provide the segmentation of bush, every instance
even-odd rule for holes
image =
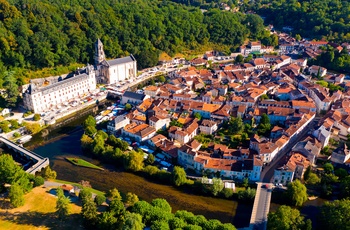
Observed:
[[[14,134],[13,132],[13,137],[16,138],[20,137],[21,136],[20,133],[16,132]]]
[[[225,188],[221,191],[221,195],[225,198],[227,199],[232,197],[233,195],[233,190],[229,188]]]
[[[39,114],[34,114],[33,119],[35,121],[39,121],[41,118]]]
[[[39,176],[37,176],[33,178],[33,186],[36,187],[43,185],[45,181],[43,177]]]
[[[238,195],[238,199],[243,201],[246,202],[253,202],[255,197],[256,191],[255,189],[247,188],[248,189],[239,191],[237,195]]]
[[[25,118],[31,115],[32,113],[32,111],[28,111],[24,113],[23,116]]]
[[[106,200],[106,197],[103,195],[97,194],[99,195],[96,195],[94,200],[97,205],[99,206],[103,204]]]

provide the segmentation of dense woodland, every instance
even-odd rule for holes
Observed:
[[[250,7],[260,15],[266,17],[266,23],[271,23],[280,30],[285,26],[289,26],[293,27],[293,33],[302,35],[304,37],[312,39],[316,38],[320,39],[325,38],[328,40],[340,42],[350,41],[350,1],[334,0],[287,0],[256,0]]]
[[[124,56],[130,53],[134,54],[138,61],[139,69],[157,64],[159,53],[164,51],[171,55],[211,43],[228,45],[234,49],[241,45],[247,37],[251,36],[255,38],[265,36],[263,29],[263,20],[257,15],[234,14],[214,9],[203,14],[200,9],[175,3],[167,0],[162,1],[140,0],[129,1],[125,0],[108,0],[104,1],[90,0],[0,0],[0,74],[7,69],[20,68],[35,69],[60,65],[67,65],[73,63],[92,63],[94,51],[93,43],[100,37],[104,45],[107,58],[114,58]]]

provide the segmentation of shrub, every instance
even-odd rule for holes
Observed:
[[[43,177],[39,176],[37,176],[33,178],[33,186],[36,187],[43,185],[45,181]]]
[[[20,133],[16,132],[14,134],[13,132],[13,137],[16,138],[20,137],[21,136]]]
[[[103,204],[106,200],[106,197],[103,195],[97,194],[99,195],[96,195],[94,200],[97,205],[99,206]]]
[[[41,118],[39,114],[34,114],[33,120],[35,121],[39,121]]]

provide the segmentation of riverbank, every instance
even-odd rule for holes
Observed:
[[[57,172],[59,180],[70,181],[77,183],[82,180],[89,181],[92,187],[101,191],[107,191],[113,188],[117,188],[122,193],[132,192],[139,196],[139,198],[149,202],[153,199],[158,198],[165,198],[173,208],[174,211],[179,210],[187,210],[197,215],[201,214],[208,218],[218,219],[225,223],[232,223],[237,227],[244,227],[249,221],[252,207],[251,205],[241,204],[235,201],[227,200],[218,198],[202,196],[191,194],[191,191],[184,192],[180,191],[172,186],[155,183],[146,179],[141,176],[126,172],[121,171],[112,165],[102,164],[98,160],[87,157],[83,153],[80,144],[80,139],[83,132],[81,128],[67,135],[62,136],[57,140],[38,147],[33,151],[45,157],[49,157],[51,167]],[[81,167],[76,167],[64,159],[67,157],[78,157],[105,169],[104,171],[95,170]]]

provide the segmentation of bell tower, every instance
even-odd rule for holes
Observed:
[[[103,48],[103,44],[99,38],[95,43],[94,45],[95,47],[95,51],[94,58],[95,64],[96,66],[100,64],[101,62],[105,60],[105,54]]]

